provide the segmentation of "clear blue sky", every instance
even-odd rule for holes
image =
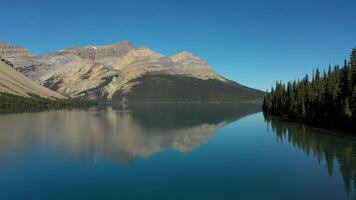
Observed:
[[[350,50],[356,46],[356,0],[315,1],[311,0],[295,0],[291,1],[275,0],[226,1],[222,0],[212,1],[185,0],[173,1],[164,0],[158,1],[110,0],[92,1],[85,0],[61,1],[30,0],[32,1],[2,0],[0,15],[0,41],[23,46],[35,53],[39,54],[57,50],[68,46],[102,45],[128,39],[138,46],[146,46],[165,55],[170,55],[183,50],[187,50],[209,62],[217,72],[228,78],[249,86],[264,90],[268,88],[277,80],[288,81],[299,77],[317,67],[323,68],[331,64],[341,64],[345,58],[349,57]]]

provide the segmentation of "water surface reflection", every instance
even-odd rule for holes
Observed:
[[[353,199],[356,199],[355,191],[356,187],[356,141],[349,136],[345,135],[344,137],[336,136],[329,132],[315,128],[309,127],[299,123],[290,122],[267,115],[265,115],[265,120],[267,123],[269,129],[272,129],[272,132],[276,134],[277,140],[281,143],[289,143],[293,145],[293,147],[297,148],[304,152],[308,156],[313,156],[320,164],[324,164],[324,163],[330,177],[334,175],[335,170],[338,170],[342,176],[345,187],[345,191],[350,195],[353,195]],[[336,163],[339,168],[335,169]]]
[[[260,110],[260,107],[250,106],[212,105],[170,105],[139,105],[126,109],[115,109],[110,108],[102,109],[95,108],[83,111],[79,110],[67,110],[48,112],[13,114],[0,115],[0,125],[1,129],[0,140],[0,159],[3,160],[9,157],[19,156],[40,147],[41,151],[56,152],[61,152],[62,156],[72,159],[81,159],[98,162],[102,160],[116,161],[129,164],[136,158],[145,158],[165,149],[171,148],[183,152],[188,152],[207,142],[216,131],[228,123]]]

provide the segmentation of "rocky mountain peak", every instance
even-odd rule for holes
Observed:
[[[134,56],[139,57],[146,57],[155,58],[162,57],[164,56],[160,54],[153,51],[146,47],[141,47],[134,49],[132,52]]]
[[[32,55],[28,50],[22,47],[18,46],[10,45],[6,43],[2,42],[0,42],[0,55],[1,55],[6,58],[6,57],[19,56],[28,56]]]
[[[185,51],[182,51],[170,57],[171,58],[173,62],[178,62],[182,60],[188,59],[192,59],[201,60],[201,59],[195,56],[189,52]]]
[[[173,62],[181,68],[185,69],[196,70],[207,70],[212,71],[212,69],[205,61],[198,57],[186,51],[183,51],[170,57]]]
[[[120,41],[113,44],[113,46],[122,46],[120,47],[126,46],[128,48],[133,48],[133,44],[129,41],[127,40],[122,40],[124,41]]]

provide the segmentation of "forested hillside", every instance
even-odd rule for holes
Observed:
[[[51,109],[67,107],[73,107],[86,106],[95,105],[95,102],[89,101],[83,98],[67,99],[57,99],[55,100],[41,97],[32,95],[32,97],[24,97],[11,94],[2,92],[0,92],[0,112],[8,110],[22,110],[20,111],[32,109],[30,110],[37,109]]]
[[[277,82],[275,87],[272,87],[271,91],[265,98],[263,104],[263,109],[265,112],[293,119],[297,119],[313,123],[324,127],[344,129],[345,130],[356,130],[356,49],[353,49],[349,60],[345,60],[344,65],[340,67],[337,65],[332,68],[330,65],[328,70],[321,73],[318,68],[313,74],[312,77],[306,76],[301,80],[293,81],[286,84],[281,82]]]
[[[130,81],[130,83],[135,83],[130,92],[124,94],[121,92],[116,92],[113,97],[114,100],[119,100],[126,98],[130,102],[233,102],[237,103],[254,102],[261,105],[265,93],[261,91],[247,87],[231,81],[223,81],[212,79],[208,79],[206,80],[187,76],[163,74],[146,74]]]

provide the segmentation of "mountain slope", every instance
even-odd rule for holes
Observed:
[[[206,79],[206,80],[188,76],[178,75],[160,74],[148,73],[144,75],[129,81],[129,83],[134,83],[130,92],[126,93],[119,91],[116,92],[113,97],[114,100],[120,100],[125,99],[129,101],[162,102],[170,102],[174,101],[185,102],[237,102],[258,101],[261,101],[261,97],[263,96],[263,92],[254,89],[248,88],[230,81],[222,81],[215,79]]]
[[[4,62],[5,60],[0,57],[1,58],[0,65],[0,92],[3,92],[24,97],[37,96],[53,99],[61,99],[65,98],[64,96],[44,87],[36,84],[34,83],[29,79],[20,73],[15,70],[10,66]]]

